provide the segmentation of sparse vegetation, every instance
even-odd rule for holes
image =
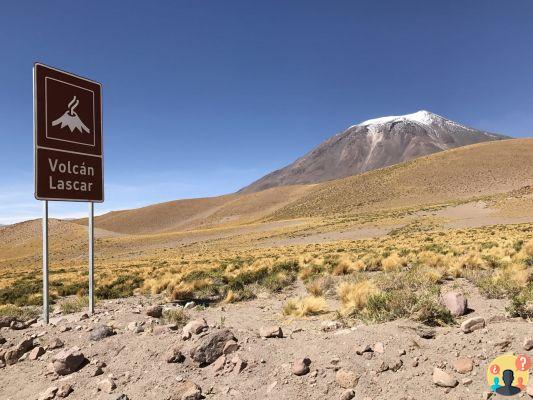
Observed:
[[[309,296],[307,297],[302,297],[294,299],[290,299],[283,307],[283,315],[288,316],[299,317],[303,317],[320,314],[326,312],[328,308],[326,300],[322,297]]]

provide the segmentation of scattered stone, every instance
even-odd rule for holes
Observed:
[[[199,344],[191,349],[190,354],[192,359],[202,365],[207,365],[213,362],[223,354],[223,350],[226,343],[231,340],[237,341],[235,337],[231,331],[227,329],[222,329],[208,334],[200,339]]]
[[[129,400],[129,397],[125,394],[122,394],[118,395],[119,396],[113,398],[113,400]]]
[[[310,367],[311,361],[309,358],[303,358],[295,361],[292,365],[292,373],[298,376],[302,376],[307,374],[310,370],[309,365]]]
[[[71,327],[63,325],[64,326],[62,326],[59,328],[59,332],[63,333],[71,330]]]
[[[16,363],[23,355],[29,351],[34,347],[34,343],[32,338],[27,338],[18,343],[13,349],[7,350],[4,356],[5,362],[8,365],[12,365]]]
[[[368,345],[363,345],[356,348],[356,354],[361,355],[365,354],[363,353],[371,352],[373,351],[371,346],[367,344]]]
[[[101,366],[96,366],[92,373],[91,374],[92,377],[94,377],[102,375],[104,372],[103,367]]]
[[[161,318],[162,316],[163,309],[162,306],[158,305],[154,305],[149,307],[146,309],[146,315],[147,315],[154,318]]]
[[[265,338],[282,338],[283,336],[283,332],[280,326],[270,326],[268,327],[261,327],[259,331],[260,337]]]
[[[31,360],[36,360],[45,353],[45,349],[43,347],[39,346],[33,348],[29,354],[28,358]]]
[[[457,386],[458,382],[458,381],[443,370],[437,367],[435,367],[433,373],[432,379],[434,384],[438,386],[450,388]]]
[[[455,360],[453,364],[453,368],[459,373],[461,374],[465,374],[471,372],[473,369],[473,362],[470,358],[464,357],[459,357],[459,358]]]
[[[0,336],[0,345],[4,344],[7,341],[4,337]]]
[[[388,365],[388,369],[391,371],[396,372],[403,366],[403,361],[400,359],[395,360],[389,361]]]
[[[69,384],[63,384],[59,389],[56,394],[57,397],[61,398],[65,398],[69,396],[69,394],[73,392],[73,389],[71,385]]]
[[[321,325],[321,329],[325,332],[329,332],[336,331],[336,330],[344,328],[344,324],[340,321],[323,321]]]
[[[352,388],[356,386],[358,382],[359,378],[357,374],[354,372],[349,370],[343,369],[341,369],[336,373],[335,378],[336,381],[342,388],[347,389]]]
[[[193,309],[196,305],[194,301],[190,301],[185,304],[184,309],[187,310]]]
[[[381,342],[377,342],[373,347],[373,351],[377,353],[382,354],[384,353],[384,344]]]
[[[236,355],[232,358],[232,362],[234,365],[234,370],[237,374],[239,373],[246,368],[247,364],[247,362],[246,361],[241,359],[238,355]]]
[[[225,355],[221,355],[212,365],[212,368],[214,372],[217,372],[223,369],[225,365],[226,361],[226,357]]]
[[[524,350],[529,351],[533,349],[533,338],[529,337],[524,339],[523,346]]]
[[[58,390],[58,388],[54,386],[47,388],[46,390],[39,395],[38,400],[50,400],[54,399],[55,395]]]
[[[229,340],[231,341],[226,342],[223,349],[223,354],[227,355],[232,353],[238,350],[239,348],[239,346],[237,342],[233,340]]]
[[[474,381],[470,378],[466,378],[462,379],[461,383],[466,386],[472,384],[473,382]]]
[[[78,347],[73,347],[69,349],[64,349],[54,356],[53,361],[53,368],[55,372],[59,375],[67,375],[76,371],[81,368],[86,361],[87,361],[85,357]]]
[[[134,333],[140,333],[144,331],[144,327],[139,323],[135,321],[128,323],[127,328],[128,330]]]
[[[0,328],[5,327],[10,327],[10,326],[13,321],[17,321],[18,320],[14,317],[10,316],[3,316],[1,317],[0,318]]]
[[[51,350],[60,348],[64,346],[64,342],[62,340],[58,338],[55,338],[48,344],[47,349]]]
[[[199,334],[207,330],[208,326],[206,320],[203,318],[199,318],[189,322],[183,327],[182,334],[182,338],[183,340],[187,340],[194,334]]]
[[[177,390],[170,398],[170,400],[200,400],[202,397],[202,390],[200,386],[191,381],[186,381],[181,384]]]
[[[28,325],[27,325],[23,322],[15,320],[11,322],[10,327],[13,330],[22,330],[28,328]]]
[[[165,355],[166,362],[169,363],[181,363],[185,361],[185,357],[179,348],[175,347],[174,348],[169,350]]]
[[[99,391],[110,394],[115,388],[116,390],[116,385],[114,381],[110,378],[106,378],[106,379],[101,380],[97,385]]]
[[[431,327],[426,326],[421,324],[409,324],[407,325],[399,325],[398,327],[401,329],[411,330],[421,338],[426,339],[433,339],[436,335],[436,329]]]
[[[115,334],[115,331],[110,326],[104,325],[100,325],[93,329],[90,334],[90,337],[89,337],[91,341],[98,341]]]
[[[467,307],[467,300],[462,293],[452,291],[444,294],[440,300],[441,304],[455,317],[464,315],[466,311]]]
[[[355,396],[355,391],[352,389],[346,389],[342,394],[340,398],[340,400],[350,400],[354,398]]]
[[[476,330],[481,329],[485,327],[485,319],[481,317],[474,317],[464,321],[461,325],[461,328],[462,332],[466,333],[470,333]]]

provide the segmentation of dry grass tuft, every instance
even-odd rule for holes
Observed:
[[[404,266],[404,261],[397,253],[393,253],[381,261],[382,269],[386,272],[398,271],[399,270]]]
[[[309,296],[307,297],[302,297],[294,299],[290,299],[283,307],[282,311],[283,315],[287,316],[302,317],[313,315],[317,315],[326,312],[328,308],[326,300],[323,297]]]
[[[343,311],[347,312],[360,311],[366,307],[369,297],[379,293],[379,290],[371,280],[363,280],[355,283],[343,282],[338,286],[337,292],[341,300]]]

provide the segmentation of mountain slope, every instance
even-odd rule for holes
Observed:
[[[423,110],[412,114],[372,119],[350,127],[343,132],[332,137],[290,165],[269,174],[240,190],[240,194],[258,191],[273,187],[296,184],[316,183],[349,176],[396,164],[421,156],[466,145],[482,142],[502,139],[507,137],[466,127],[430,112]]]
[[[389,167],[353,176],[316,185],[313,191],[274,213],[271,219],[285,219],[336,214],[346,214],[390,208],[439,203],[507,192],[527,186],[533,186],[533,139],[514,139],[476,144],[434,154]]]
[[[95,225],[99,228],[115,232],[129,234],[145,234],[171,232],[217,226],[241,224],[254,221],[264,217],[304,195],[313,189],[312,185],[303,186],[291,186],[242,195],[233,194],[215,197],[178,200],[157,204],[135,209],[111,212],[95,218]],[[83,224],[87,224],[87,219],[81,219],[76,222]]]

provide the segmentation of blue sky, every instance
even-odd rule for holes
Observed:
[[[332,135],[357,122],[378,116],[404,114],[424,108],[470,126],[516,136],[533,136],[533,1],[521,0],[511,2],[483,1],[396,1],[233,0],[114,1],[8,1],[0,3],[0,224],[39,217],[42,205],[33,199],[32,100],[31,70],[33,62],[38,61],[103,82],[106,203],[96,205],[97,213],[180,198],[216,195],[234,191],[268,172],[286,165]],[[50,206],[52,216],[72,217],[86,214],[86,204],[55,203]]]

